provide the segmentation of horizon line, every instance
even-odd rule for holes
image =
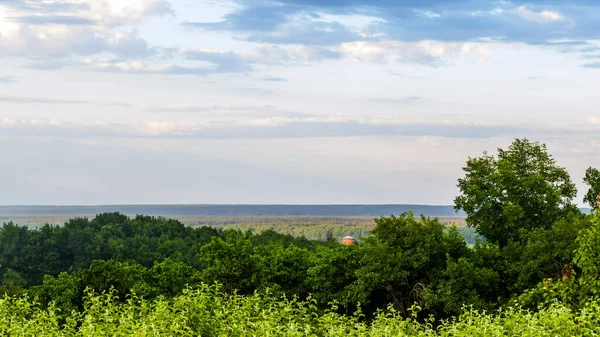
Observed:
[[[454,205],[448,204],[428,204],[406,203],[343,203],[335,204],[317,203],[313,204],[295,203],[278,204],[276,203],[260,203],[255,204],[249,203],[200,203],[196,204],[192,203],[173,204],[169,203],[164,204],[158,203],[147,204],[62,204],[22,204],[0,205],[0,207],[90,207],[113,206],[120,206],[118,207],[127,206],[421,206],[444,207],[454,207]]]

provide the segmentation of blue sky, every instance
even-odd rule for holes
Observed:
[[[587,166],[600,166],[600,94],[600,2],[589,0],[564,1],[364,0],[197,1],[187,0],[0,0],[0,154],[3,159],[0,171],[0,204],[220,203],[408,203],[450,204],[457,191],[455,186],[467,157],[506,146],[517,136],[545,142],[560,164],[568,168],[578,185]]]

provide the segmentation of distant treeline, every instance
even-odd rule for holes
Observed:
[[[0,206],[0,215],[65,215],[72,216],[93,215],[108,212],[117,212],[128,215],[135,215],[140,214],[156,216],[170,216],[174,215],[185,216],[309,216],[369,216],[376,217],[401,214],[410,211],[417,215],[436,216],[465,216],[462,212],[457,213],[452,206],[412,205],[388,205],[115,205],[93,206]]]
[[[275,226],[280,225],[291,225],[308,226],[325,224],[330,225],[364,226],[369,227],[374,227],[374,216],[210,216],[188,215],[166,215],[160,214],[151,216],[166,217],[179,220],[186,225],[195,227],[200,226],[223,227],[234,225],[253,225],[257,224],[264,225],[270,224]],[[37,227],[46,224],[62,224],[74,217],[84,217],[93,218],[96,214],[67,215],[21,214],[0,214],[0,222],[7,222],[11,221],[32,227]],[[466,227],[464,217],[439,217],[440,222],[449,226],[454,224],[458,227]],[[125,214],[134,218],[137,214]]]
[[[351,236],[358,239],[368,236],[370,231],[375,227],[374,217],[370,216],[339,216],[333,217],[313,216],[189,216],[175,215],[168,218],[177,219],[185,225],[195,227],[209,226],[222,229],[251,230],[255,232],[261,232],[267,230],[272,230],[282,234],[287,234],[297,237],[304,237],[310,240],[325,241],[329,236],[340,240],[345,236]],[[36,228],[48,224],[61,225],[69,221],[69,217],[62,215],[47,216],[43,215],[0,215],[0,222],[7,222],[12,221],[31,228]],[[456,217],[439,217],[439,222],[447,226],[457,226],[460,233],[464,235],[469,244],[473,244],[477,236],[473,228],[466,228],[464,218]],[[83,217],[93,218],[95,215],[87,215]]]

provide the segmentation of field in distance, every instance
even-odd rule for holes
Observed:
[[[0,222],[12,221],[17,224],[32,227],[38,227],[45,224],[62,225],[72,217],[93,217],[97,214],[105,212],[120,212],[129,216],[139,214],[166,217],[176,219],[189,226],[208,226],[228,229],[251,230],[257,232],[268,230],[314,240],[325,240],[329,235],[339,240],[348,235],[359,239],[365,237],[375,225],[373,220],[380,216],[398,215],[410,210],[417,216],[421,214],[439,218],[440,222],[448,226],[456,225],[470,243],[474,238],[474,232],[469,228],[465,228],[464,216],[455,214],[451,206],[405,205],[129,205],[127,206],[0,206]]]
[[[352,236],[358,239],[368,236],[371,229],[375,227],[374,217],[366,216],[344,217],[294,216],[238,216],[234,217],[212,216],[168,215],[167,217],[179,220],[185,225],[197,227],[202,226],[208,226],[226,229],[235,229],[245,231],[249,229],[255,232],[262,232],[266,230],[273,230],[279,233],[291,235],[297,237],[305,237],[311,240],[326,240],[329,235],[338,240],[345,236]],[[61,225],[74,216],[58,215],[0,215],[0,223],[11,221],[20,225],[25,225],[31,228],[36,228],[45,224]],[[464,218],[458,217],[439,217],[440,222],[448,226],[455,225],[470,244],[474,242],[475,234],[471,228],[466,228]],[[94,218],[94,214],[76,216]]]

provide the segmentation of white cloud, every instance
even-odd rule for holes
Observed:
[[[351,27],[359,29],[366,29],[371,25],[377,23],[383,23],[387,21],[383,18],[375,16],[363,15],[358,15],[354,14],[350,15],[338,15],[322,12],[317,13],[313,13],[317,16],[306,15],[306,13],[290,17],[291,20],[296,20],[301,21],[303,20],[311,22],[326,22],[331,23],[336,22],[348,27]]]
[[[88,58],[83,62],[88,70],[120,73],[143,74],[161,74],[184,75],[206,75],[217,72],[209,67],[184,67],[169,63],[154,63],[148,62],[138,59],[129,61],[129,60],[122,61],[118,60]]]
[[[16,0],[11,3],[3,6],[10,10],[10,17],[12,21],[18,22],[23,18],[30,18],[35,17],[38,24],[42,24],[50,22],[56,24],[60,24],[60,18],[66,19],[75,17],[96,23],[97,28],[102,28],[133,24],[138,23],[150,16],[174,15],[174,12],[169,2],[164,0],[61,0],[57,1],[45,0]],[[52,18],[52,21],[44,21],[44,18]],[[68,24],[74,20],[67,20],[63,24]],[[85,21],[77,20],[78,24]]]
[[[18,23],[12,22],[7,19],[12,15],[13,11],[7,6],[0,5],[0,39],[5,39],[18,33],[20,27]]]
[[[145,73],[163,73],[169,71],[174,66],[170,65],[156,65],[143,63],[142,61],[137,60],[131,61],[113,62],[110,60],[104,60],[86,59],[84,64],[87,64],[90,69],[103,71],[122,72]]]
[[[148,48],[146,41],[137,39],[137,31],[133,30],[129,33],[117,33],[108,40],[106,50],[127,58],[123,59],[89,57],[83,62],[89,70],[94,70],[127,73],[165,74],[186,75],[205,75],[219,73],[243,73],[253,70],[255,65],[299,65],[330,59],[340,58],[342,54],[336,50],[300,45],[290,45],[282,47],[264,44],[257,47],[249,53],[221,52],[213,49],[199,48],[192,49],[182,48],[177,50],[171,49]],[[168,59],[160,56],[167,55],[173,59],[181,57],[176,63],[153,62],[146,56],[152,56],[156,59]]]
[[[366,61],[380,63],[395,61],[420,64],[432,66],[437,66],[445,64],[448,58],[469,55],[474,55],[479,57],[483,63],[490,57],[491,53],[489,49],[490,44],[484,43],[460,43],[426,40],[415,42],[389,41],[369,42],[355,42],[343,43],[340,48],[342,54],[356,61]]]
[[[223,113],[221,112],[234,113],[244,112],[261,113],[271,113],[275,111],[275,107],[271,105],[259,106],[251,106],[227,104],[225,105],[203,105],[181,104],[164,107],[154,107],[145,110],[149,112],[180,112],[184,113],[195,112],[216,112]]]
[[[95,102],[87,100],[63,99],[53,99],[36,97],[12,96],[8,96],[0,95],[0,103],[25,104],[33,104],[56,105],[91,105],[107,107],[109,106],[116,107],[129,107],[130,105],[124,102]]]
[[[37,118],[17,118],[5,117],[0,120],[0,128],[18,133],[29,132],[30,127],[35,126],[39,136],[57,135],[68,138],[85,138],[89,135],[115,137],[176,137],[185,136],[195,138],[221,139],[226,138],[310,138],[328,136],[348,136],[393,135],[401,134],[431,136],[435,135],[471,138],[487,138],[486,131],[495,134],[509,134],[520,131],[518,126],[487,124],[479,121],[436,118],[399,118],[391,116],[356,117],[339,115],[295,115],[276,111],[268,113],[272,108],[267,108],[266,112],[234,114],[196,114],[183,120],[179,118],[148,120],[133,124],[98,122],[76,122],[64,120]]]
[[[257,62],[267,64],[304,64],[314,62],[318,62],[327,59],[333,59],[338,58],[342,55],[335,49],[337,48],[315,47],[297,44],[293,45],[279,46],[268,44],[261,44],[252,51],[247,57],[256,61]]]
[[[415,10],[416,13],[420,16],[430,19],[436,19],[441,17],[442,15],[438,13],[432,11],[426,10]]]
[[[539,23],[547,23],[560,21],[564,21],[565,19],[562,14],[556,11],[547,10],[543,10],[538,12],[533,11],[529,9],[525,6],[520,6],[515,10],[516,14],[525,19],[531,21]]]
[[[173,10],[169,2],[162,0],[95,0],[91,1],[78,1],[88,3],[90,7],[89,13],[93,13],[93,18],[105,23],[107,25],[111,26],[129,24],[138,22],[149,16],[174,15]]]
[[[107,36],[106,40],[107,46],[107,50],[114,53],[115,55],[127,57],[128,56],[138,56],[149,53],[148,44],[144,39],[139,39],[139,31],[135,29],[129,32],[118,32],[111,35]]]
[[[198,125],[188,124],[189,125],[163,122],[148,122],[146,123],[138,124],[135,129],[139,134],[152,136],[171,135],[182,135],[191,134]]]
[[[55,119],[34,119],[36,118],[28,119],[21,119],[9,117],[2,117],[0,120],[0,127],[8,127],[21,126],[34,125],[57,126],[63,123]]]
[[[0,44],[1,56],[19,56],[33,58],[62,58],[74,55],[89,55],[110,52],[118,56],[140,55],[148,51],[148,43],[139,37],[138,31],[134,29],[129,32],[114,32],[113,29],[118,26],[136,24],[150,16],[173,14],[169,3],[162,0],[94,0],[32,1],[22,0],[0,5]]]

